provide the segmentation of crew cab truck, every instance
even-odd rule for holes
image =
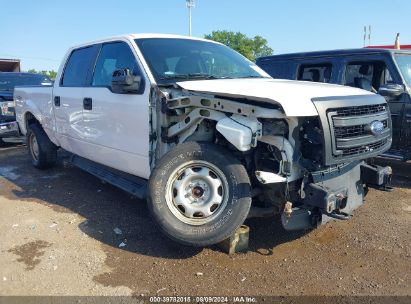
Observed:
[[[18,124],[27,138],[29,154],[35,167],[43,169],[55,165],[57,148],[71,152],[71,161],[77,166],[142,198],[147,198],[149,210],[162,230],[173,239],[187,245],[204,246],[217,243],[231,236],[247,217],[268,210],[280,213],[284,227],[290,230],[311,228],[332,218],[348,219],[354,210],[362,204],[368,187],[383,188],[390,179],[391,168],[366,165],[363,160],[387,151],[391,144],[391,121],[386,102],[381,96],[359,89],[333,85],[273,79],[254,64],[224,45],[203,39],[157,34],[140,34],[114,37],[77,46],[69,50],[63,60],[53,86],[37,88],[15,88],[15,99]]]
[[[330,83],[356,87],[382,95],[388,103],[392,117],[393,129],[393,141],[391,149],[385,153],[381,157],[403,161],[411,160],[411,50],[364,48],[362,49],[353,49],[307,52],[277,55],[259,58],[256,63],[274,78],[311,81],[315,82]]]

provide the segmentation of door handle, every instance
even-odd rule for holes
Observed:
[[[84,98],[83,101],[83,106],[84,110],[92,110],[92,98]]]
[[[60,96],[55,96],[54,99],[54,103],[56,107],[60,107]]]

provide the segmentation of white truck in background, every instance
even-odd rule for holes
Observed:
[[[283,226],[289,230],[313,228],[331,218],[348,219],[354,210],[362,204],[368,187],[383,189],[391,177],[391,168],[366,165],[364,160],[386,151],[391,146],[391,121],[385,98],[363,90],[333,85],[272,79],[253,63],[224,45],[203,39],[157,34],[137,34],[120,36],[84,44],[70,49],[64,58],[54,84],[46,87],[16,87],[14,95],[17,117],[21,131],[26,134],[29,154],[35,167],[43,169],[55,165],[58,148],[71,152],[71,161],[83,169],[141,198],[147,198],[149,208],[156,222],[169,237],[184,244],[196,246],[215,244],[229,237],[246,219],[262,210],[281,213]]]

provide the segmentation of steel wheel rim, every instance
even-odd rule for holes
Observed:
[[[37,140],[35,134],[32,133],[30,136],[29,140],[30,142],[30,151],[33,158],[33,159],[37,161],[39,156],[39,148]]]
[[[168,180],[166,188],[166,201],[169,209],[179,220],[187,224],[194,225],[202,225],[211,222],[223,212],[227,203],[228,191],[228,183],[222,171],[212,164],[204,161],[192,161],[192,162],[184,164],[175,169]]]

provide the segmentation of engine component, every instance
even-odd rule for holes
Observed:
[[[256,118],[246,117],[238,115],[232,115],[231,117],[227,117],[219,120],[216,126],[217,130],[232,144],[240,151],[247,151],[256,146],[257,142],[257,138],[261,136],[262,130],[261,132],[262,127],[260,122]]]
[[[310,169],[318,169],[322,167],[324,157],[323,140],[323,132],[320,125],[318,118],[308,119],[304,121],[300,129],[301,147],[301,152],[304,159],[303,160],[304,166]]]

